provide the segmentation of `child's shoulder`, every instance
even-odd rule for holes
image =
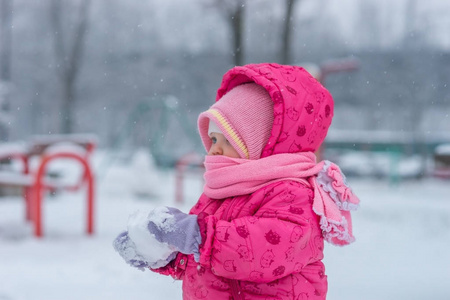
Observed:
[[[282,180],[274,182],[273,182],[263,187],[257,191],[255,192],[259,192],[262,190],[275,190],[279,191],[288,190],[305,190],[312,189],[308,181],[304,180],[294,180],[284,179],[286,180]]]
[[[313,196],[313,190],[306,180],[305,181],[287,180],[283,180],[281,181],[273,182],[261,188],[253,193],[252,196],[261,196],[268,200],[276,198],[287,199],[293,199],[299,197],[308,196],[308,198]]]
[[[314,196],[314,193],[312,189],[304,183],[292,180],[285,180],[273,183],[272,183],[259,190],[253,194],[251,199],[249,199],[249,203],[258,203],[258,209],[255,215],[259,216],[270,217],[285,218],[289,220],[308,217],[312,212],[312,204]]]

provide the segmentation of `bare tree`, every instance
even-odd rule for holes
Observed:
[[[0,5],[0,23],[1,21],[0,30],[0,60],[1,64],[0,71],[0,80],[5,81],[9,81],[11,76],[10,77],[11,51],[11,44],[12,36],[11,32],[12,18],[12,0],[1,0]]]
[[[74,105],[76,100],[75,93],[75,85],[79,71],[81,66],[83,50],[83,45],[88,24],[88,17],[91,0],[80,0],[74,23],[68,28],[63,28],[63,24],[68,22],[61,19],[64,13],[65,5],[63,0],[52,0],[50,13],[51,15],[51,22],[54,32],[54,47],[57,61],[57,65],[62,83],[63,95],[61,113],[61,129],[62,133],[69,133],[73,132],[73,117]],[[73,32],[66,32],[73,28]]]
[[[292,17],[297,0],[286,0],[286,7],[282,33],[281,54],[281,64],[289,64],[291,61],[291,32],[293,24],[293,17]]]
[[[404,29],[405,31],[403,39],[403,44],[402,46],[406,49],[410,49],[418,46],[416,45],[422,44],[423,41],[419,41],[421,37],[419,36],[419,32],[417,26],[418,13],[417,12],[417,0],[408,0],[405,6]]]
[[[4,141],[8,139],[8,128],[7,124],[9,109],[9,97],[11,81],[11,55],[12,33],[12,0],[0,0],[0,140]]]
[[[380,46],[381,37],[382,33],[380,29],[380,24],[379,19],[380,15],[379,6],[377,6],[376,2],[364,1],[359,1],[359,10],[357,27],[360,34],[359,40],[362,46],[370,49],[379,48]]]
[[[243,34],[244,30],[245,10],[245,0],[211,0],[208,2],[209,6],[217,7],[222,15],[224,16],[226,22],[229,24],[232,37],[232,52],[234,65],[243,65],[244,61],[244,53]]]

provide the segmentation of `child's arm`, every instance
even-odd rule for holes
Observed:
[[[227,278],[260,282],[269,282],[293,273],[300,272],[306,265],[322,259],[323,240],[317,219],[311,208],[312,191],[304,186],[290,182],[279,182],[270,186],[264,191],[255,192],[251,197],[263,197],[261,206],[253,216],[238,218],[230,222],[219,220],[213,216],[199,215],[199,222],[202,235],[202,244],[200,248],[200,263],[212,268],[214,273]]]
[[[123,232],[115,239],[113,244],[115,249],[127,263],[142,270],[145,268],[155,269],[159,273],[172,276],[177,279],[181,278],[181,273],[184,269],[184,265],[187,261],[185,255],[184,259],[179,253],[190,254],[194,254],[195,259],[198,260],[198,247],[201,241],[201,237],[197,223],[197,216],[184,213],[175,208],[165,207],[159,207],[148,213],[137,212],[130,216],[127,227],[128,231]]]
[[[184,273],[188,259],[188,255],[186,255],[182,253],[178,253],[174,260],[170,261],[166,266],[159,268],[155,269],[149,268],[151,271],[164,275],[170,276],[175,279],[179,280],[183,278]]]

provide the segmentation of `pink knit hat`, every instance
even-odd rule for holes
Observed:
[[[266,90],[262,87],[254,83],[249,83],[237,86],[228,92],[206,111],[200,114],[198,120],[198,126],[200,135],[203,143],[208,152],[211,146],[211,141],[208,135],[208,130],[210,119],[215,123],[233,147],[239,154],[241,158],[250,159],[260,159],[261,153],[269,138],[273,123],[273,101]]]

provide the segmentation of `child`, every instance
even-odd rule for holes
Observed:
[[[198,124],[200,135],[208,154],[205,159],[205,191],[188,215],[174,208],[159,208],[150,213],[131,216],[127,230],[114,241],[115,248],[129,264],[139,268],[150,268],[154,271],[183,280],[183,299],[326,299],[327,279],[323,263],[323,239],[337,245],[346,245],[353,241],[350,211],[357,208],[359,201],[345,182],[345,178],[336,165],[327,161],[316,163],[314,152],[318,150],[326,135],[333,116],[333,100],[328,91],[303,68],[273,64],[256,64],[232,68],[226,73],[217,94],[217,102],[208,110],[200,114]]]

